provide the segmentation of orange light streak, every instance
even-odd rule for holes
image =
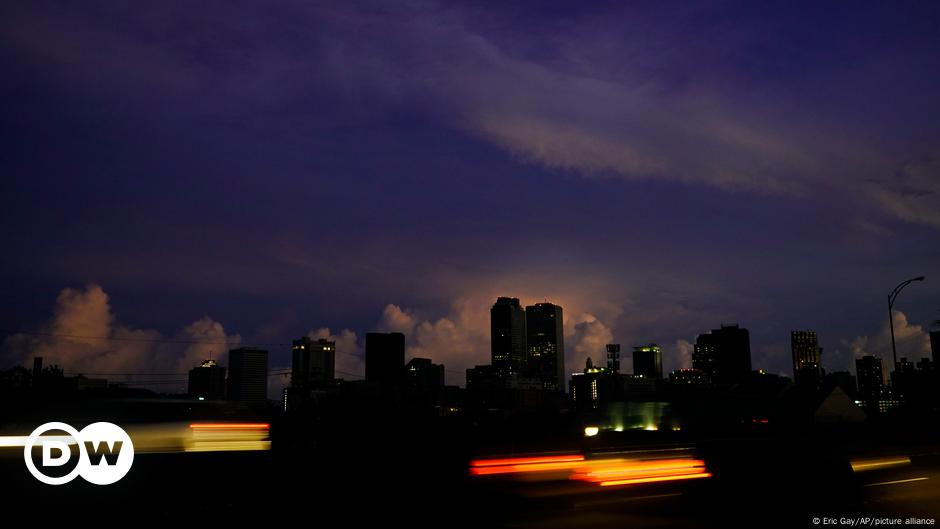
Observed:
[[[191,429],[269,429],[270,425],[267,423],[194,423],[189,425]]]
[[[686,474],[675,476],[665,476],[645,478],[628,479],[624,480],[607,481],[599,482],[600,486],[610,486],[634,484],[657,482],[691,479],[712,477],[710,473],[704,472],[702,473]]]
[[[585,460],[582,455],[563,455],[559,456],[544,456],[498,459],[491,459],[475,460],[471,462],[471,466],[476,467],[486,467],[510,465],[521,465],[543,463],[570,462],[577,462]]]

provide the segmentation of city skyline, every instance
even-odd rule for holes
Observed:
[[[340,345],[346,328],[359,337],[389,321],[408,333],[416,356],[436,356],[458,369],[486,361],[486,308],[507,292],[533,303],[547,298],[567,308],[566,342],[575,366],[607,334],[660,343],[667,365],[686,354],[699,331],[737,320],[751,327],[755,362],[776,373],[789,370],[789,330],[813,327],[830,362],[849,367],[856,355],[884,352],[884,297],[899,280],[923,274],[929,279],[904,291],[895,308],[905,315],[900,332],[921,333],[940,316],[937,231],[937,124],[936,6],[673,6],[561,5],[552,10],[460,4],[385,7],[381,17],[363,5],[329,9],[290,3],[266,10],[244,5],[219,10],[168,3],[130,11],[106,4],[43,9],[36,3],[4,6],[2,66],[12,81],[1,88],[7,138],[1,208],[5,246],[2,328],[42,331],[56,310],[67,314],[69,301],[103,305],[102,296],[74,294],[55,307],[62,289],[101,285],[115,319],[94,323],[108,336],[126,326],[167,337],[237,334],[243,343],[267,343],[326,329]],[[2,357],[7,364],[25,353],[4,335]],[[193,22],[186,30],[173,24],[183,14]],[[272,27],[311,28],[269,34]],[[213,38],[190,40],[204,30]]]
[[[253,350],[260,345],[266,349],[259,349],[267,355],[267,348],[273,349],[274,358],[283,357],[282,349],[287,348],[286,363],[281,367],[282,360],[275,360],[279,364],[269,366],[268,399],[275,400],[281,398],[282,392],[291,385],[291,380],[297,377],[297,368],[303,371],[313,369],[306,364],[298,364],[298,355],[301,349],[309,348],[328,351],[329,359],[319,360],[330,375],[324,378],[320,374],[322,382],[333,379],[366,380],[366,336],[371,335],[383,335],[379,328],[363,334],[362,340],[357,340],[355,333],[347,333],[339,337],[342,347],[337,347],[335,335],[325,335],[320,331],[312,331],[298,339],[290,339],[283,342],[272,342],[259,344],[243,343],[238,340],[232,341],[223,333],[223,341],[209,341],[213,338],[203,339],[191,338],[114,336],[110,337],[79,334],[29,333],[11,334],[14,338],[25,339],[47,339],[60,340],[64,347],[48,356],[40,354],[25,358],[19,365],[26,366],[36,357],[42,357],[47,364],[57,365],[71,375],[88,374],[92,376],[107,375],[108,366],[102,364],[97,368],[93,365],[87,365],[90,369],[81,369],[69,366],[68,361],[70,354],[61,352],[68,349],[68,344],[90,343],[95,344],[127,341],[131,343],[152,344],[156,347],[168,345],[185,346],[189,349],[178,362],[184,362],[193,357],[195,362],[179,375],[184,375],[189,371],[190,375],[209,360],[215,365],[220,358],[225,357],[232,351]],[[466,373],[470,367],[483,365],[497,365],[496,348],[505,347],[505,340],[489,340],[488,363],[484,360],[476,361],[469,367],[448,367],[446,363],[432,355],[422,356],[416,352],[421,350],[412,346],[408,334],[398,331],[384,331],[392,334],[399,333],[406,345],[401,367],[408,361],[415,359],[425,359],[442,364],[446,383],[450,385],[465,387],[467,378]],[[609,346],[630,342],[611,335],[610,340],[599,346],[603,352],[594,351],[585,353],[582,349],[575,354],[565,349],[565,365],[558,368],[565,370],[562,376],[566,379],[569,375],[578,373],[585,360],[589,359],[598,366],[603,366],[608,360]],[[519,313],[516,318],[521,317],[523,331],[525,329],[526,312],[518,298],[498,296],[489,311],[490,329],[500,331],[506,317],[503,313],[497,312],[496,308],[515,307]],[[690,351],[687,357],[669,361],[661,360],[662,364],[657,371],[663,377],[676,370],[687,370],[696,366],[695,343],[689,343]],[[900,336],[901,356],[913,364],[921,358],[933,359],[933,354],[930,345],[930,337],[926,332],[922,338],[927,339],[927,350],[919,347],[912,348],[904,335]],[[795,368],[794,337],[798,334],[810,334],[814,344],[817,339],[815,331],[795,331],[790,331],[790,370],[770,371],[798,382]],[[828,365],[822,362],[823,371],[836,372],[855,372],[858,360],[872,355],[864,352],[852,359],[851,365]],[[638,345],[627,347],[633,350],[632,356],[622,359],[630,366],[636,362],[637,351],[648,350],[654,348],[658,351],[662,348],[654,342],[644,343],[641,337],[637,339]],[[125,380],[112,380],[118,383],[128,382],[132,385],[148,386],[145,384],[135,384],[134,379],[153,371],[163,365],[145,365],[136,371],[116,374],[121,375],[135,375]],[[722,323],[718,329],[700,331],[696,342],[711,338],[714,333],[737,329],[739,324],[728,324]],[[748,373],[752,370],[764,372],[766,367],[753,362],[753,355],[748,346],[747,355],[752,365],[748,365],[741,373]],[[894,369],[886,352],[873,355],[884,361],[885,375]],[[531,377],[536,376],[532,371],[526,368],[528,359],[522,362],[523,370],[515,372],[515,376]],[[532,309],[544,305],[556,308],[560,311],[563,307],[545,302],[526,307]],[[743,329],[745,342],[749,345],[749,329]],[[158,386],[169,382],[158,382],[157,391],[166,391],[171,389]],[[185,392],[186,382],[181,380],[178,384]],[[509,375],[504,373],[496,377],[504,379]],[[699,369],[710,371],[699,362]],[[195,353],[191,349],[195,347],[202,353]],[[527,345],[528,340],[524,339],[520,345]],[[394,318],[389,318],[388,322],[394,322]],[[336,369],[334,365],[340,365],[341,369]],[[657,356],[662,358],[661,353],[657,352]],[[198,358],[199,354],[206,355]],[[312,354],[311,350],[305,354]],[[477,354],[474,359],[480,358]],[[223,368],[227,366],[219,364]]]

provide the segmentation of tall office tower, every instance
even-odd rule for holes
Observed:
[[[518,298],[499,297],[491,309],[491,363],[497,371],[497,376],[504,378],[520,374],[526,364],[526,322],[525,311],[521,306]]]
[[[335,342],[321,338],[315,341],[306,336],[292,342],[292,363],[291,386],[298,389],[320,389],[335,379]]]
[[[405,383],[408,388],[417,394],[425,397],[431,402],[438,402],[444,387],[444,366],[441,364],[434,364],[430,359],[422,358],[413,358],[405,365]]]
[[[240,402],[253,406],[261,407],[267,404],[267,393],[268,351],[263,349],[248,347],[243,347],[229,350],[228,400]]]
[[[633,374],[642,376],[648,378],[658,380],[663,378],[662,365],[662,355],[660,347],[652,343],[647,345],[634,347],[633,352]]]
[[[620,344],[606,344],[607,358],[607,368],[609,372],[616,374],[620,372],[620,354],[621,348]]]
[[[564,370],[563,311],[560,306],[545,302],[526,307],[526,340],[528,351],[528,368],[531,374],[541,380],[543,389],[564,392],[566,381]]]
[[[793,366],[794,380],[798,385],[817,387],[821,384],[823,376],[821,364],[822,349],[818,345],[817,334],[813,331],[791,331],[791,350]]]
[[[929,335],[930,339],[931,351],[931,355],[933,362],[940,362],[940,329],[933,331],[931,331]]]
[[[751,360],[749,338],[749,331],[736,325],[723,325],[718,329],[714,329],[709,333],[699,335],[694,346],[693,357],[693,368],[705,372],[711,382],[719,384],[726,384],[743,382],[749,375],[751,371]]]
[[[858,387],[858,396],[860,400],[869,401],[877,400],[881,397],[884,384],[884,376],[882,359],[871,355],[868,355],[861,358],[856,359],[856,375]]]
[[[217,365],[216,361],[210,359],[202,362],[200,366],[192,368],[189,372],[188,393],[190,397],[202,400],[218,400],[224,398],[225,388],[225,368]]]
[[[381,385],[387,387],[395,387],[400,385],[403,379],[405,361],[405,336],[401,333],[367,333],[365,353],[366,359],[365,373],[367,383]]]

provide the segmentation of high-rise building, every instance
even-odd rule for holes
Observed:
[[[413,358],[405,365],[405,384],[415,395],[425,398],[429,403],[438,403],[444,387],[444,366],[441,364],[434,364],[430,359],[422,358]]]
[[[401,333],[367,333],[365,353],[366,359],[365,374],[367,383],[379,385],[386,387],[396,387],[401,385],[404,373],[405,343],[405,336]]]
[[[189,373],[188,392],[189,396],[201,400],[219,400],[224,398],[225,394],[225,368],[218,365],[216,361],[210,359],[202,362],[200,366],[192,368]]]
[[[608,402],[612,400],[616,387],[616,383],[619,377],[606,369],[594,367],[592,360],[588,357],[583,373],[573,373],[569,382],[569,389],[571,398],[578,410],[594,410],[604,408]]]
[[[810,387],[819,387],[823,378],[823,371],[821,365],[822,350],[818,345],[817,334],[813,331],[791,331],[791,350],[794,378],[795,382],[800,385]]]
[[[611,373],[618,374],[620,371],[620,354],[621,348],[620,344],[606,344],[607,360],[607,368]]]
[[[243,347],[229,350],[228,400],[245,403],[251,406],[261,407],[267,404],[267,391],[268,351],[263,349],[248,347]]]
[[[706,385],[708,381],[707,375],[699,369],[687,368],[672,371],[669,376],[669,380],[673,385],[688,386],[699,386]]]
[[[933,362],[940,362],[940,329],[931,331],[929,335],[930,339],[931,351],[931,355]]]
[[[749,331],[736,325],[723,325],[718,329],[714,329],[709,333],[699,335],[694,346],[693,357],[693,368],[698,369],[706,373],[712,383],[723,384],[739,383],[744,381],[749,377],[751,370],[751,361],[749,337]]]
[[[647,345],[634,347],[633,352],[633,374],[647,378],[658,380],[663,378],[662,365],[662,355],[660,347],[652,343]]]
[[[521,374],[526,364],[526,316],[518,298],[499,297],[491,309],[491,362],[497,371],[497,375],[502,378]]]
[[[526,307],[526,326],[529,370],[532,376],[541,380],[543,389],[564,392],[566,379],[564,369],[563,312],[562,307],[547,302],[534,304]]]
[[[322,338],[315,340],[305,336],[297,340],[294,340],[292,346],[292,362],[291,387],[298,389],[317,389],[325,386],[335,379],[335,342]]]
[[[858,399],[868,402],[876,401],[881,398],[884,385],[884,375],[882,359],[871,355],[869,355],[856,359],[856,376],[858,387]]]

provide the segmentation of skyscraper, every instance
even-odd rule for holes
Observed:
[[[856,375],[858,387],[858,396],[860,400],[869,402],[876,401],[881,397],[884,384],[884,376],[882,359],[871,355],[868,355],[861,358],[856,359]]]
[[[620,372],[620,354],[621,348],[620,344],[606,344],[607,360],[607,367],[610,372],[616,374]]]
[[[229,355],[228,400],[240,402],[253,406],[260,407],[266,405],[267,399],[268,350],[249,347],[242,347],[230,350]]]
[[[298,389],[314,389],[323,387],[335,378],[335,342],[321,338],[315,341],[306,336],[292,342],[292,369],[291,386]]]
[[[793,366],[794,379],[796,383],[805,386],[818,387],[821,383],[823,376],[821,361],[822,350],[818,345],[817,334],[813,331],[791,331],[791,350]]]
[[[367,333],[365,353],[366,359],[365,373],[367,383],[391,387],[399,386],[404,378],[405,336],[401,333]]]
[[[526,364],[526,319],[525,312],[521,306],[518,298],[499,297],[491,309],[491,350],[492,364],[496,370],[499,377],[504,378],[521,373]]]
[[[429,403],[435,403],[439,402],[444,386],[444,366],[441,364],[434,364],[430,359],[422,358],[413,358],[405,365],[405,384],[413,394],[412,396],[420,399],[424,399]]]
[[[660,347],[652,343],[647,345],[634,347],[633,352],[633,369],[634,375],[639,375],[648,378],[658,380],[663,378],[662,367],[662,355]]]
[[[694,346],[693,357],[693,368],[703,371],[712,383],[723,384],[738,383],[744,381],[749,375],[751,371],[751,360],[748,330],[736,325],[723,325],[718,329],[714,329],[709,333],[699,335]]]
[[[546,302],[533,305],[526,307],[526,340],[528,351],[529,370],[533,376],[541,380],[543,388],[547,390],[564,392],[566,380],[564,372],[563,312],[562,307]]]
[[[209,359],[202,362],[200,366],[192,368],[189,373],[188,392],[189,396],[201,400],[218,400],[224,398],[225,390],[225,368],[217,365],[217,361]]]
[[[931,351],[931,355],[933,362],[940,362],[940,329],[931,331],[929,335],[930,339]]]

